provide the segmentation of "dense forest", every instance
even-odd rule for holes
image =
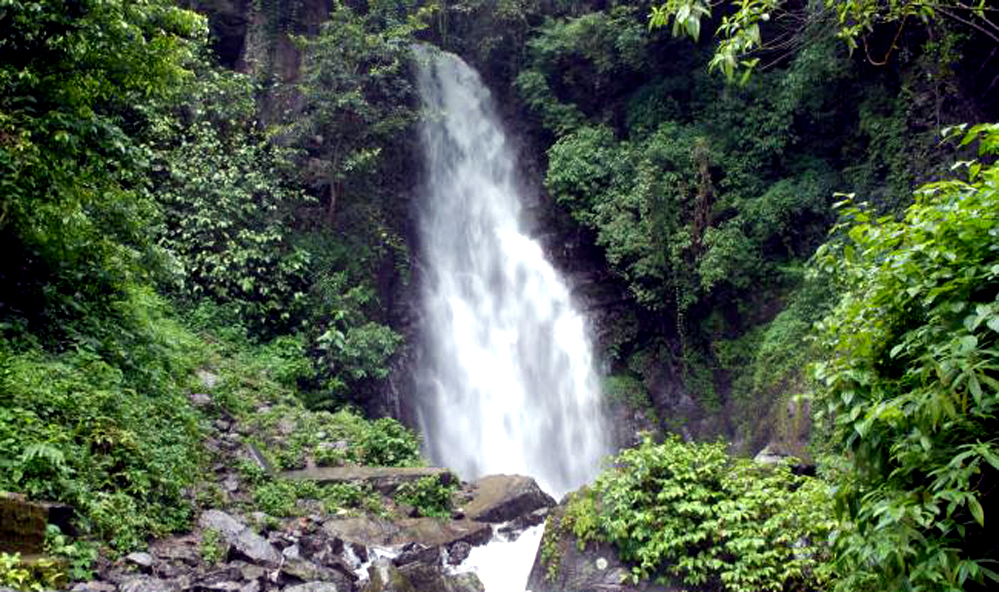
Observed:
[[[244,0],[0,0],[0,350],[0,490],[73,507],[72,533],[50,528],[46,546],[73,579],[88,580],[100,567],[165,535],[191,531],[200,512],[220,505],[221,493],[202,477],[222,457],[205,445],[218,421],[241,421],[260,430],[246,435],[277,469],[299,469],[316,457],[325,465],[421,465],[410,398],[420,266],[413,202],[421,187],[414,45],[427,44],[458,54],[480,71],[518,144],[524,182],[538,194],[529,214],[593,321],[606,400],[623,449],[594,484],[570,495],[559,515],[550,516],[540,555],[556,580],[561,536],[613,546],[630,570],[630,584],[658,581],[700,590],[986,590],[999,585],[999,545],[985,530],[995,515],[999,461],[999,164],[999,10],[982,1],[747,0],[642,2],[538,0]],[[254,490],[243,510],[294,518],[296,498],[319,497],[328,508],[388,514],[360,489],[306,490],[241,463],[238,470]],[[16,556],[0,553],[0,585],[24,589],[69,585],[65,575],[22,568]],[[407,497],[422,515],[449,514],[453,487],[425,483]],[[271,438],[282,412],[296,419],[299,431]],[[767,466],[747,460],[763,448],[789,460]],[[330,432],[346,444],[331,449],[320,442]],[[197,405],[200,392],[211,392],[211,409]]]

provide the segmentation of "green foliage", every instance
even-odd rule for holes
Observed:
[[[384,466],[415,466],[420,464],[418,436],[393,418],[368,420],[346,409],[333,413],[323,411],[315,412],[307,411],[297,402],[274,405],[268,412],[255,414],[247,420],[256,433],[261,434],[265,451],[271,453],[281,469],[304,468],[311,457],[319,466],[365,465]]]
[[[370,182],[379,178],[387,164],[381,153],[389,139],[407,129],[415,120],[413,91],[406,72],[410,61],[411,27],[403,25],[381,29],[376,14],[364,16],[337,2],[317,37],[301,40],[308,57],[300,89],[305,103],[305,112],[296,118],[290,131],[312,155],[307,173],[311,184],[325,193],[327,225],[333,223],[341,198],[362,195],[371,189]]]
[[[421,478],[414,482],[405,483],[399,487],[396,497],[398,501],[414,507],[419,516],[442,518],[450,518],[453,506],[452,501],[452,495],[460,488],[457,480],[450,477],[428,476]]]
[[[163,223],[159,233],[161,243],[173,255],[172,283],[183,298],[194,303],[205,297],[237,307],[243,322],[259,332],[273,332],[302,323],[311,273],[309,252],[291,243],[294,210],[314,202],[287,180],[292,176],[291,151],[273,144],[255,128],[255,112],[251,85],[245,75],[221,72],[205,66],[190,86],[194,120],[168,137],[156,138],[162,145],[155,168],[160,169],[156,195],[163,206]]]
[[[203,19],[164,0],[136,3],[119,0],[74,2],[48,0],[4,2],[4,36],[0,43],[0,217],[0,248],[20,255],[0,263],[0,313],[4,330],[30,330],[56,344],[65,345],[64,337],[97,317],[113,317],[114,305],[131,282],[144,278],[155,265],[157,252],[146,221],[156,215],[144,176],[149,157],[135,137],[148,127],[147,108],[173,99],[181,81],[188,76],[187,63],[207,33]]]
[[[204,562],[210,565],[214,565],[218,564],[225,559],[225,555],[227,551],[227,545],[221,533],[217,530],[209,528],[202,532],[199,544],[199,552]]]
[[[297,483],[289,480],[277,479],[257,486],[253,492],[253,503],[256,508],[270,515],[280,517],[294,516],[300,514],[296,503],[299,497]]]
[[[23,561],[19,553],[12,554],[0,553],[0,585],[18,590],[42,592],[44,590],[63,589],[66,585],[66,575],[56,561],[50,558],[43,558],[28,562]]]
[[[657,446],[647,439],[641,446],[623,451],[613,462],[613,467],[599,476],[593,486],[574,495],[568,503],[563,526],[572,530],[582,544],[591,539],[613,543],[622,559],[632,565],[632,582],[653,578],[664,583],[675,576],[688,586],[719,586],[725,590],[745,592],[756,591],[810,590],[825,584],[831,576],[825,540],[833,526],[832,505],[822,481],[793,475],[786,465],[769,467],[726,456],[723,444],[685,444],[673,436]]]
[[[24,492],[30,496],[66,502],[76,507],[92,532],[122,551],[140,546],[148,534],[169,532],[187,525],[189,508],[180,493],[196,473],[198,432],[195,416],[184,394],[200,346],[193,336],[167,317],[168,308],[147,293],[134,293],[129,300],[119,303],[128,322],[120,327],[116,340],[93,344],[81,344],[73,351],[53,355],[33,346],[22,350],[6,340],[0,346],[0,489]]]
[[[373,292],[362,285],[349,286],[346,273],[337,272],[316,284],[316,298],[324,313],[324,330],[314,341],[320,353],[320,363],[324,369],[325,391],[336,397],[342,397],[349,392],[373,380],[384,379],[388,374],[387,361],[402,339],[400,335],[387,326],[370,320],[364,312],[374,298]],[[316,406],[332,404],[336,400],[328,398],[324,401],[315,401]]]
[[[367,486],[350,482],[318,485],[310,481],[294,481],[282,479],[276,479],[259,485],[253,491],[253,507],[272,516],[281,517],[292,517],[302,515],[303,511],[298,504],[298,500],[316,500],[320,502],[327,513],[336,514],[349,510],[358,509],[382,516],[386,513],[378,493]]]
[[[999,248],[995,239],[999,218],[999,166],[971,160],[956,164],[966,175],[921,186],[902,219],[872,216],[865,208],[847,204],[836,238],[817,252],[814,266],[838,280],[843,293],[833,311],[819,324],[824,358],[815,368],[819,396],[832,427],[831,443],[854,459],[854,466],[838,490],[842,528],[835,545],[845,590],[932,589],[961,590],[999,580],[991,565],[997,551],[986,521],[996,507],[988,495],[999,479],[999,443],[995,431],[999,394],[999,315]],[[979,153],[986,156],[999,153],[999,125],[980,125],[967,130],[960,143],[979,142]]]
[[[95,573],[93,569],[98,559],[98,550],[96,546],[83,540],[78,540],[71,542],[69,537],[61,532],[58,526],[49,524],[46,529],[45,549],[46,553],[65,562],[68,578],[72,581],[89,581],[93,579]]]
[[[639,378],[632,374],[615,374],[605,377],[603,385],[603,392],[608,401],[629,406],[634,409],[652,411],[652,405],[646,388]]]
[[[760,62],[759,54],[769,51],[784,51],[805,46],[820,36],[840,38],[851,53],[862,45],[868,61],[882,65],[889,61],[894,51],[907,49],[899,41],[907,24],[913,22],[939,31],[944,30],[946,21],[981,32],[986,37],[995,42],[999,27],[990,20],[985,3],[942,2],[930,4],[914,0],[905,0],[883,3],[860,0],[829,0],[800,4],[777,0],[744,0],[728,3],[713,3],[702,0],[670,0],[652,8],[649,17],[649,28],[660,28],[672,22],[672,34],[698,40],[702,21],[713,19],[712,9],[720,5],[735,9],[723,15],[715,33],[720,40],[709,65],[711,70],[719,69],[730,81],[738,78],[743,85]],[[770,22],[794,21],[801,30],[795,34],[779,36],[775,41],[765,40],[761,30]],[[867,42],[872,33],[890,28],[894,39],[884,55],[873,56]]]

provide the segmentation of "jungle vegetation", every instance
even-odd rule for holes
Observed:
[[[757,470],[709,445],[644,442],[578,498],[566,524],[583,540],[615,541],[640,578],[667,576],[733,589],[973,590],[995,585],[996,544],[985,529],[996,508],[999,294],[998,148],[998,14],[987,2],[736,1],[574,2],[559,0],[379,0],[322,2],[323,22],[314,21],[315,1],[251,1],[243,54],[233,50],[231,16],[214,1],[9,0],[0,2],[0,338],[0,489],[73,504],[86,536],[121,551],[140,547],[151,536],[187,528],[194,508],[183,496],[200,461],[198,413],[186,403],[199,367],[230,374],[226,395],[235,411],[246,394],[236,377],[251,369],[263,387],[315,410],[379,409],[378,400],[397,353],[410,340],[405,312],[415,262],[410,203],[419,181],[410,45],[423,40],[460,54],[483,72],[548,197],[539,215],[558,234],[586,245],[584,265],[600,267],[624,298],[601,345],[611,379],[661,414],[678,391],[718,421],[693,437],[740,440],[744,451],[767,442],[776,418],[792,399],[815,413],[811,453],[822,481]],[[368,438],[399,437],[407,459],[416,447],[390,423],[356,428]],[[759,500],[767,487],[789,500],[776,514]],[[653,535],[699,523],[691,541]],[[802,539],[815,551],[805,562],[790,548]],[[661,430],[684,432],[683,420],[665,418]],[[797,533],[798,539],[774,540],[767,528]],[[280,64],[289,54],[302,58],[291,73]]]

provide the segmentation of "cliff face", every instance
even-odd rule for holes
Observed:
[[[289,2],[274,0],[190,0],[187,6],[207,16],[212,36],[212,44],[222,64],[234,70],[248,74],[263,84],[264,91],[261,100],[261,121],[267,123],[276,120],[300,107],[297,97],[287,85],[298,81],[302,65],[302,53],[294,41],[295,36],[309,36],[317,33],[321,25],[328,17],[331,6],[330,0],[293,0]]]

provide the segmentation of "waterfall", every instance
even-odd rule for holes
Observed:
[[[539,243],[526,234],[521,218],[521,201],[514,156],[492,106],[490,94],[475,71],[454,55],[420,48],[419,90],[424,113],[419,134],[425,162],[426,180],[420,215],[421,258],[424,265],[422,291],[424,351],[417,377],[418,412],[428,452],[434,461],[454,469],[466,480],[494,472],[532,475],[545,490],[558,497],[592,479],[607,448],[608,431],[601,414],[601,395],[585,318],[572,302],[567,284],[547,259]]]

